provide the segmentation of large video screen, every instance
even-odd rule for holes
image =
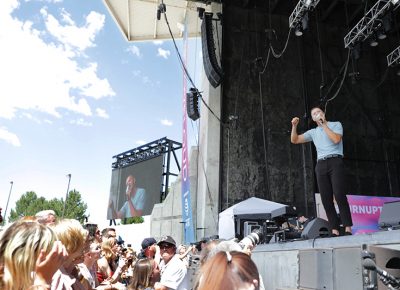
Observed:
[[[150,215],[155,203],[159,203],[162,183],[162,176],[163,172],[162,168],[163,164],[163,155],[125,167],[112,170],[111,186],[107,214],[107,219],[120,219],[137,216]]]

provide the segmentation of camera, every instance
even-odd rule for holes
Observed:
[[[261,229],[257,229],[253,231],[250,234],[245,237],[238,243],[242,248],[243,249],[250,246],[253,248],[261,242],[262,242],[263,238],[262,230]]]

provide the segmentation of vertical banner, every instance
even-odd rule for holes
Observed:
[[[187,131],[187,100],[186,96],[187,90],[187,82],[185,73],[183,70],[183,125],[182,148],[182,167],[181,172],[182,182],[181,186],[182,198],[182,221],[184,225],[184,236],[185,244],[195,242],[193,221],[192,217],[191,200],[190,189],[189,166],[188,154]],[[187,36],[186,21],[185,24],[185,29],[183,39],[184,54],[183,61],[186,68],[187,65],[187,59],[188,41]]]

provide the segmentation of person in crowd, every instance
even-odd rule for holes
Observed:
[[[161,276],[160,282],[156,282],[154,286],[155,290],[168,290],[166,289],[182,290],[189,289],[189,281],[187,273],[187,269],[185,265],[176,253],[176,243],[174,239],[170,236],[164,236],[158,243],[160,250],[162,260],[160,264]]]
[[[101,232],[102,241],[104,241],[108,239],[109,238],[115,238],[116,240],[117,236],[116,234],[116,230],[115,228],[107,227],[109,228],[104,228]]]
[[[101,247],[93,237],[90,237],[90,245],[88,251],[84,253],[84,259],[83,263],[78,264],[79,272],[82,277],[80,280],[87,290],[93,289],[99,285],[97,278],[96,271],[96,262],[100,259]]]
[[[101,237],[101,233],[99,229],[97,224],[90,223],[86,223],[83,227],[88,231],[89,235],[89,237],[93,237],[96,242],[100,244],[101,244],[102,240]]]
[[[124,248],[122,251],[122,255],[126,260],[127,261],[125,270],[122,272],[121,277],[121,283],[125,285],[129,285],[131,281],[132,277],[133,269],[136,262],[136,258],[135,251],[131,248]]]
[[[133,175],[129,175],[126,179],[126,196],[127,200],[118,212],[115,211],[114,205],[112,199],[111,199],[109,203],[109,207],[112,212],[112,216],[119,219],[138,216],[142,216],[145,204],[146,198],[146,192],[144,188],[138,188],[136,185],[136,180]]]
[[[155,282],[160,282],[160,269],[159,265],[161,258],[160,249],[157,244],[157,242],[153,237],[149,237],[144,239],[141,244],[142,249],[138,256],[139,259],[146,258],[147,258],[151,259],[151,263],[153,268],[153,274],[151,278],[153,286]]]
[[[343,159],[343,128],[341,122],[327,122],[324,111],[318,107],[312,107],[311,112],[312,119],[318,126],[303,133],[305,134],[298,135],[297,128],[299,121],[299,117],[294,117],[291,122],[292,126],[291,135],[291,142],[294,144],[300,144],[313,141],[317,152],[317,163],[315,169],[316,176],[319,190],[321,195],[321,199],[327,215],[329,224],[332,228],[332,236],[339,236],[340,220],[345,228],[345,235],[352,235],[352,219],[348,202],[346,195],[346,188]],[[341,219],[338,216],[334,204],[334,197],[338,205]]]
[[[128,285],[128,290],[148,290],[155,289],[151,286],[153,286],[152,282],[153,268],[152,264],[151,259],[147,258],[143,258],[143,259],[138,260],[133,270],[132,282]]]
[[[79,263],[83,262],[84,252],[88,250],[89,244],[88,233],[77,220],[71,219],[61,219],[52,226],[56,234],[58,240],[62,242],[68,252],[69,255],[60,268],[53,276],[51,286],[51,290],[85,290],[85,288],[79,280],[77,266]]]
[[[154,259],[157,251],[157,242],[153,237],[149,237],[144,239],[141,244],[142,249],[138,256],[140,258],[145,258],[145,257]]]
[[[211,240],[213,241],[209,241],[203,248],[200,253],[200,265],[203,265],[207,261],[209,254],[221,241],[222,240]]]
[[[35,218],[36,217],[38,222],[48,225],[53,224],[56,222],[56,213],[53,211],[55,210],[43,210],[35,214]]]
[[[198,286],[194,289],[201,290],[217,290],[221,289],[240,290],[259,290],[259,273],[255,264],[247,254],[240,252],[227,252],[222,251],[217,253],[212,257],[201,267],[197,284]]]
[[[123,257],[119,258],[118,264],[116,263],[117,257],[118,245],[115,238],[109,238],[103,242],[101,247],[102,251],[102,256],[97,262],[97,276],[100,283],[106,281],[110,283],[114,283],[119,281],[122,273],[126,269],[127,265],[127,260]]]
[[[0,242],[0,289],[5,290],[26,289],[49,290],[53,275],[68,257],[68,253],[62,243],[56,240],[56,236],[52,229],[35,221],[16,221],[1,233]]]
[[[192,251],[192,247],[194,246],[189,246],[187,249],[186,246],[182,244],[178,246],[177,252],[179,255],[179,257],[185,264],[187,268],[189,265],[189,258],[188,254]]]

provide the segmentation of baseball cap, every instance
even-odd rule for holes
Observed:
[[[163,236],[157,244],[160,245],[162,243],[167,243],[171,244],[176,247],[176,243],[174,239],[170,236],[164,236],[164,238]]]
[[[146,249],[148,247],[157,243],[157,242],[154,238],[150,237],[149,238],[145,238],[142,242],[141,245],[142,249]]]

